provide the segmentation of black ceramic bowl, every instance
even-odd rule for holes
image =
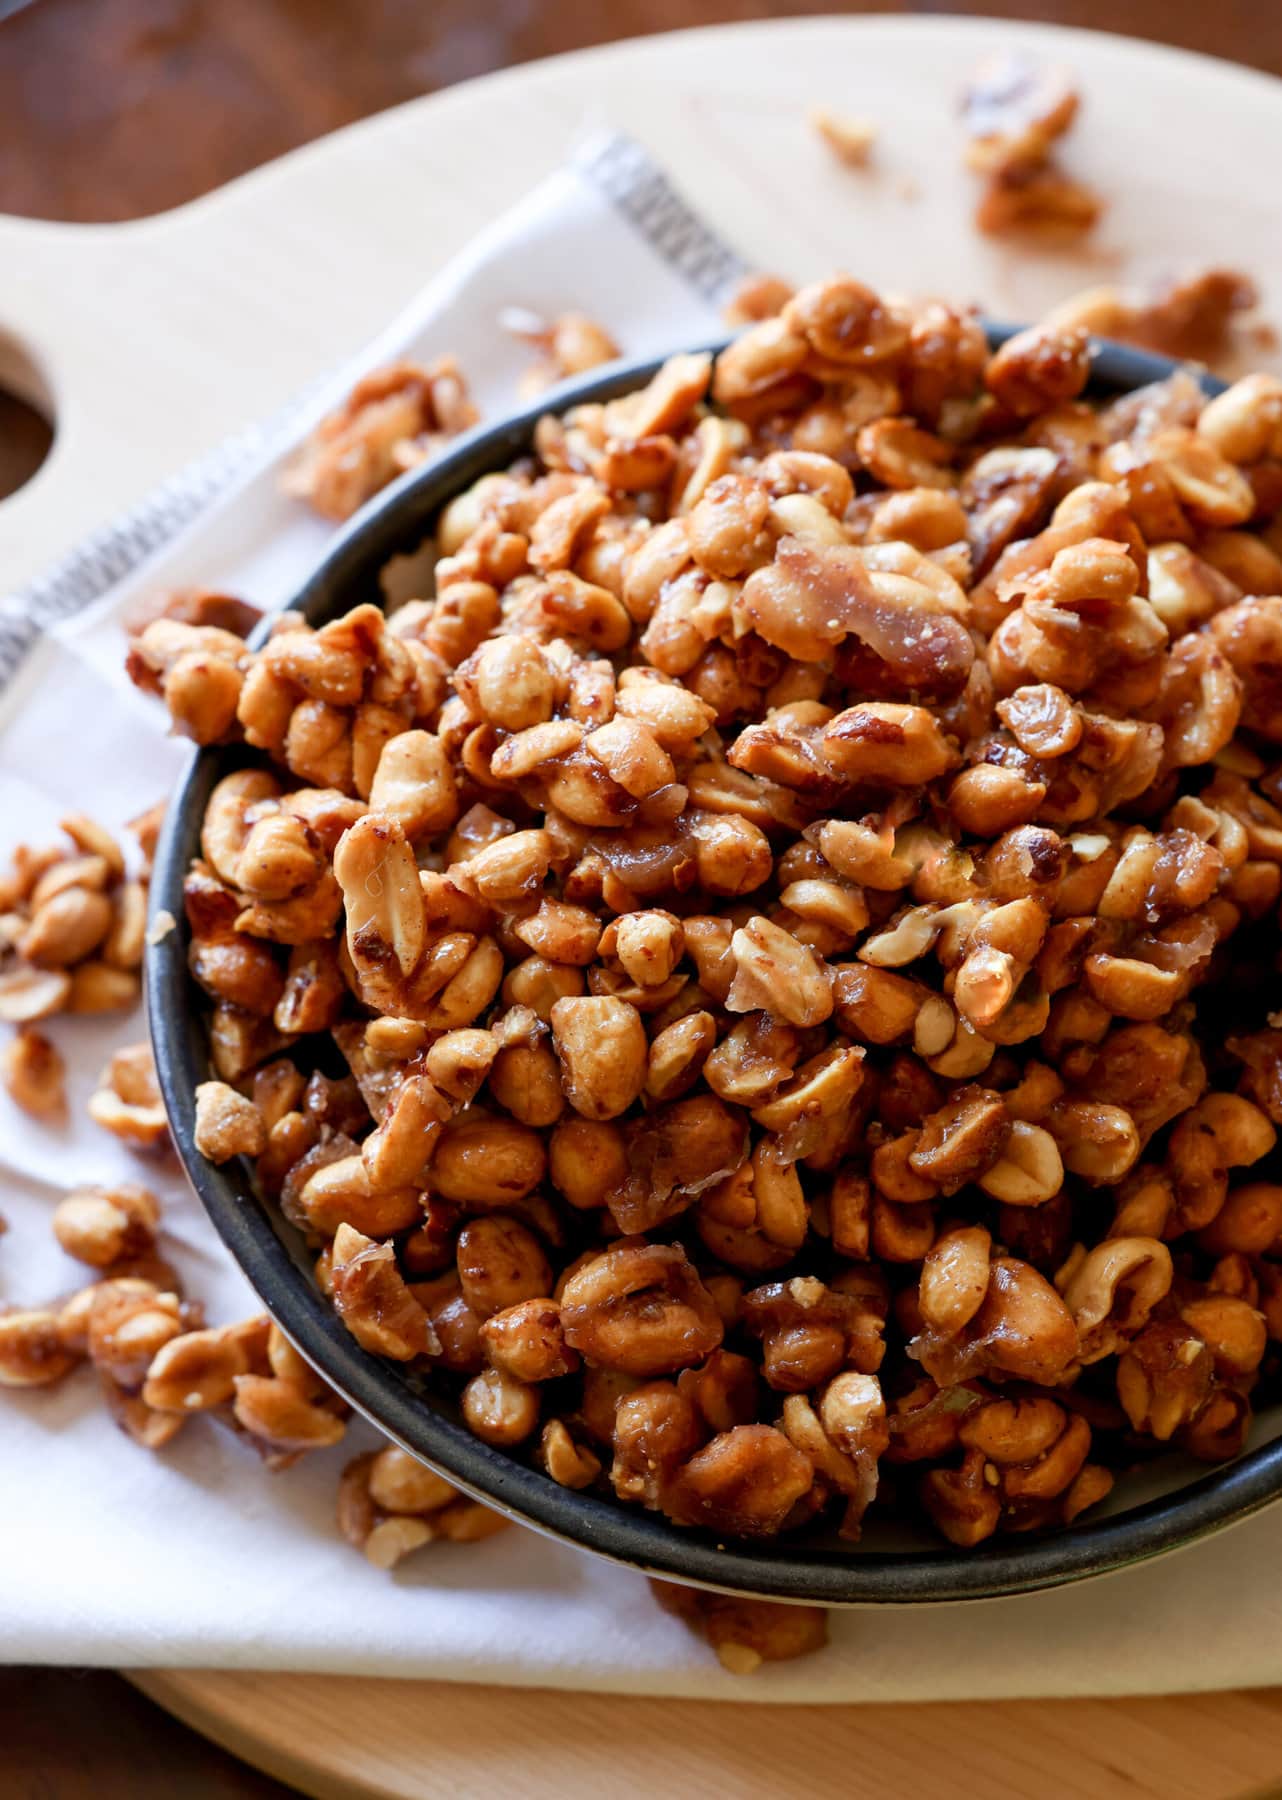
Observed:
[[[681,1581],[771,1598],[831,1604],[945,1601],[1016,1593],[1061,1584],[1143,1560],[1222,1528],[1271,1503],[1282,1490],[1282,1440],[1270,1442],[1213,1471],[1174,1459],[1146,1479],[1146,1493],[1123,1481],[1104,1515],[1057,1533],[1022,1537],[964,1554],[902,1527],[872,1526],[860,1546],[844,1545],[832,1535],[790,1537],[765,1546],[720,1543],[709,1534],[678,1529],[653,1513],[559,1486],[537,1469],[478,1440],[461,1424],[456,1406],[403,1366],[371,1356],[358,1346],[316,1287],[300,1235],[257,1197],[243,1162],[215,1168],[193,1147],[194,1087],[209,1074],[205,998],[187,974],[187,932],[182,923],[148,949],[149,1022],[172,1133],[191,1181],[224,1242],[281,1328],[335,1388],[391,1438],[476,1496],[526,1524],[595,1554]],[[378,571],[391,556],[417,548],[444,503],[486,472],[501,468],[528,449],[535,422],[545,411],[612,397],[645,381],[661,358],[608,368],[555,390],[531,408],[460,438],[434,463],[399,480],[346,527],[293,604],[318,625],[363,600],[379,601]],[[197,848],[206,799],[218,779],[253,753],[216,749],[195,755],[168,813],[156,860],[151,907],[183,920],[182,877]],[[1095,392],[1115,394],[1168,375],[1173,364],[1120,346],[1101,345],[1095,363]],[[1010,331],[991,327],[995,344]]]

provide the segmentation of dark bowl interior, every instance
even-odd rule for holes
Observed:
[[[1239,1520],[1274,1500],[1282,1489],[1282,1441],[1268,1442],[1213,1472],[1172,1458],[1144,1499],[1124,1480],[1108,1514],[1066,1530],[960,1553],[901,1527],[873,1526],[860,1546],[844,1545],[829,1533],[777,1540],[768,1547],[721,1543],[707,1533],[679,1530],[655,1514],[559,1486],[535,1467],[483,1444],[461,1424],[455,1403],[434,1390],[429,1379],[361,1350],[315,1285],[301,1236],[256,1195],[245,1163],[214,1167],[193,1146],[194,1087],[209,1074],[205,997],[188,976],[186,926],[181,923],[147,950],[149,1013],[159,1075],[174,1137],[188,1175],[221,1237],[279,1326],[336,1389],[391,1438],[470,1492],[526,1524],[593,1553],[676,1580],[778,1599],[831,1604],[945,1601],[1018,1593],[1072,1581],[1149,1558]],[[432,464],[401,479],[347,526],[293,603],[316,625],[364,600],[380,601],[378,573],[391,556],[418,548],[443,504],[486,472],[501,468],[528,449],[536,420],[546,411],[609,398],[648,379],[661,358],[611,367],[555,390],[536,405],[460,439]],[[254,756],[245,750],[213,749],[195,755],[168,812],[152,885],[152,909],[183,921],[182,876],[197,849],[205,803],[217,779]],[[1107,396],[1169,375],[1171,362],[1122,347],[1102,344],[1096,356],[1093,392]],[[994,344],[1011,329],[991,326]]]

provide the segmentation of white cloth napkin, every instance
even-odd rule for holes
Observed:
[[[835,1615],[826,1653],[740,1681],[647,1596],[642,1578],[518,1529],[478,1547],[433,1546],[387,1576],[339,1541],[332,1514],[341,1464],[374,1436],[356,1423],[345,1445],[273,1477],[245,1445],[201,1419],[156,1457],[130,1444],[108,1420],[87,1372],[48,1392],[0,1393],[0,1658],[55,1663],[311,1670],[759,1700],[903,1700],[1181,1690],[1282,1680],[1282,1607],[1268,1576],[1282,1541],[1282,1514],[1264,1515],[1214,1542],[1113,1578],[1039,1596],[942,1608],[882,1608]],[[222,586],[267,606],[285,601],[324,545],[328,529],[278,492],[279,461],[360,371],[396,354],[457,354],[488,417],[503,410],[530,355],[500,329],[499,312],[516,304],[548,317],[574,307],[603,320],[629,354],[663,350],[716,331],[716,302],[742,266],[688,210],[638,145],[600,139],[477,240],[379,340],[292,410],[282,429],[257,429],[169,486],[22,595],[0,602],[0,859],[19,841],[50,842],[65,811],[85,809],[115,829],[173,786],[186,754],[121,674],[121,611],[135,598],[186,583]],[[140,1162],[86,1120],[84,1102],[111,1047],[144,1035],[142,1017],[52,1023],[70,1069],[71,1125],[54,1130],[32,1123],[0,1093],[0,1209],[11,1228],[0,1244],[0,1305],[33,1303],[72,1291],[85,1276],[54,1244],[48,1218],[59,1195],[75,1182],[145,1180],[164,1198],[164,1246],[216,1323],[258,1308],[175,1170]]]

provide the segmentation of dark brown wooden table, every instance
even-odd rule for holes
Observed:
[[[502,0],[125,0],[0,0],[0,211],[65,221],[102,222],[134,218],[177,205],[324,133],[394,104],[494,69],[626,36],[742,19],[862,11],[991,15],[1121,31],[1282,73],[1282,5],[1266,0],[991,0],[985,5],[850,0],[616,0],[593,10],[578,0],[541,0],[531,7]],[[0,1669],[0,1790],[7,1800],[266,1800],[287,1792],[174,1723],[111,1673]],[[0,395],[0,496],[42,451],[42,432]]]
[[[1124,32],[1282,72],[1282,7],[1272,0],[1001,0],[978,6],[898,0],[615,0],[596,8],[577,0],[516,4],[508,0],[168,0],[0,0],[0,211],[75,221],[125,220],[176,205],[321,134],[404,100],[498,68],[619,38],[695,25],[777,16],[877,12],[968,14],[1034,19]]]

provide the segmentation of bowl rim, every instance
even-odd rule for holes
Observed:
[[[240,746],[194,751],[167,811],[152,874],[146,963],[147,1009],[159,1080],[176,1148],[190,1182],[224,1244],[286,1336],[352,1406],[399,1446],[441,1471],[460,1488],[545,1535],[616,1563],[690,1585],[778,1600],[839,1606],[949,1602],[1030,1592],[1105,1573],[1165,1553],[1246,1518],[1282,1495],[1282,1437],[1122,1514],[972,1551],[800,1548],[790,1540],[720,1543],[711,1533],[681,1530],[656,1514],[560,1486],[538,1468],[483,1443],[433,1403],[403,1366],[374,1357],[356,1344],[316,1285],[296,1231],[257,1198],[242,1160],[218,1168],[201,1157],[194,1144],[194,1088],[210,1074],[203,1002],[188,971],[182,878],[199,841],[199,822],[215,779],[254,756]],[[352,588],[376,583],[377,569],[412,538],[420,539],[443,504],[484,473],[500,469],[528,449],[536,422],[546,413],[613,397],[646,380],[666,358],[657,354],[612,364],[552,388],[534,403],[457,438],[439,457],[379,493],[339,533],[291,603],[310,617],[353,603]],[[1183,365],[1127,346],[1095,341],[1092,386],[1121,393],[1163,378]],[[1020,328],[984,321],[992,346]],[[722,335],[694,347],[717,354],[731,339]],[[1225,385],[1194,370],[1209,394]]]

